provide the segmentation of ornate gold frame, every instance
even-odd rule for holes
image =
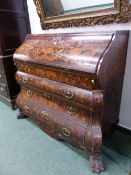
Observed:
[[[50,17],[46,17],[42,3],[42,1],[40,0],[33,0],[36,6],[37,12],[40,18],[41,25],[43,30],[48,29],[62,28],[73,27],[88,26],[102,24],[107,24],[115,22],[118,23],[125,23],[131,20],[131,4],[129,4],[129,0],[114,0],[115,2],[115,6],[112,8],[100,10],[93,12],[86,12],[77,14],[63,15]]]

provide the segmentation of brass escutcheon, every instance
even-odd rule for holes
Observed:
[[[78,110],[72,106],[67,106],[67,110],[71,113],[74,113]]]
[[[26,104],[24,107],[24,111],[27,112],[29,112],[29,108]]]
[[[27,96],[32,96],[32,94],[33,94],[31,90],[28,90],[27,92]]]
[[[64,136],[68,137],[72,134],[71,133],[68,128],[62,128],[62,132]]]
[[[29,78],[27,77],[23,77],[23,83],[27,83],[29,80]]]
[[[67,91],[64,92],[65,99],[66,98],[70,99],[73,98],[74,94],[73,96],[73,93],[67,90]]]
[[[62,42],[62,40],[60,36],[56,36],[58,37],[54,37],[53,40],[53,44],[55,45]]]
[[[48,83],[48,82],[44,80],[42,81],[41,82],[42,85],[47,85]]]
[[[41,114],[42,117],[47,120],[49,119],[48,116],[49,116],[47,112],[46,111],[42,111]]]

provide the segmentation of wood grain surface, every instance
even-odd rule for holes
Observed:
[[[92,172],[101,172],[103,168],[101,153],[102,144],[104,139],[109,136],[118,121],[123,81],[126,61],[126,56],[129,32],[127,31],[120,31],[116,32],[84,33],[34,35],[28,35],[25,41],[17,50],[14,55],[14,61],[17,67],[16,79],[21,88],[21,91],[17,98],[17,104],[19,107],[21,112],[20,114],[21,118],[27,116],[39,124],[40,127],[51,136],[59,140],[63,140],[73,145],[90,154],[90,164]]]

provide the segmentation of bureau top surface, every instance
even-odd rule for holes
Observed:
[[[109,48],[110,45],[113,39],[114,33],[112,32],[108,32],[110,33],[90,33],[61,34],[56,34],[34,35],[27,35],[25,42],[17,49],[14,55],[14,59],[28,62],[37,63],[42,65],[46,65],[50,66],[59,67],[72,70],[94,73],[97,71],[98,64],[99,64],[101,59]]]

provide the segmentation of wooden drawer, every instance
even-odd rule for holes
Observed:
[[[37,65],[37,66],[33,64],[27,64],[20,61],[16,61],[15,59],[15,63],[17,67],[20,72],[23,72],[23,75],[27,73],[28,74],[34,75],[38,77],[51,79],[52,80],[66,84],[76,87],[85,88],[83,89],[91,90],[95,88],[100,89],[99,86],[98,82],[96,81],[96,77],[93,76],[95,75],[89,74],[91,75],[87,74],[86,75],[84,74],[79,72],[74,73],[69,71],[69,70],[64,71],[60,69],[56,69],[50,68],[46,66],[41,66]]]
[[[103,97],[102,95],[102,91],[98,90],[99,91],[95,91],[83,90],[85,89],[75,87],[61,83],[51,80],[50,80],[46,78],[42,78],[30,75],[31,74],[26,74],[21,72],[17,72],[17,73],[16,77],[18,82],[23,85],[25,85],[31,87],[35,87],[35,88],[43,90],[47,92],[52,93],[59,96],[63,97],[65,99],[74,101],[87,106],[90,108],[93,108],[94,106],[94,102],[95,98],[98,98],[97,103],[97,108],[101,108],[102,106]]]
[[[68,142],[74,141],[72,142],[78,142],[82,144],[84,144],[84,137],[86,132],[86,128],[80,126],[68,120],[68,117],[66,120],[64,117],[64,119],[60,116],[59,115],[55,115],[54,111],[51,111],[51,110],[47,112],[47,109],[42,111],[37,111],[41,113],[40,115],[37,115],[37,120],[38,124],[42,127],[44,128],[45,127],[49,128],[54,131],[55,131],[58,137],[65,139],[63,140],[68,140]],[[32,119],[36,116],[35,110],[33,116],[31,113]]]
[[[51,107],[50,103],[51,102],[46,99],[40,97],[40,95],[36,94],[32,95],[30,98],[25,95],[23,89],[22,95],[17,98],[17,103],[24,114],[31,117],[34,120],[42,127],[44,128],[45,127],[52,129],[51,130],[56,132],[58,137],[65,139],[63,140],[68,140],[68,142],[74,142],[72,143],[78,142],[76,143],[84,144],[84,137],[86,133],[87,126],[90,125],[92,120],[90,115],[82,116],[82,114],[81,113],[81,117],[77,115],[74,115],[74,117],[71,116],[73,114],[68,115],[70,114],[61,111],[60,108],[56,110],[56,106],[55,105],[53,109],[53,106]],[[35,100],[35,104],[34,102]],[[47,100],[47,104],[46,102]],[[47,107],[48,105],[48,109]]]
[[[17,98],[17,102],[18,106],[22,109],[26,106],[30,108],[29,111],[36,110],[38,113],[36,116],[39,115],[39,114],[38,109],[39,111],[46,110],[49,114],[51,110],[54,115],[62,117],[64,119],[68,118],[69,121],[72,121],[80,126],[87,128],[87,126],[91,121],[92,123],[92,111],[88,110],[88,108],[85,108],[81,105],[76,104],[78,103],[73,103],[68,101],[64,101],[60,98],[56,96],[48,95],[46,93],[46,96],[41,94],[41,92],[38,92],[34,91],[34,92],[30,94],[27,89],[22,88],[21,91],[21,95]],[[36,103],[37,100],[37,105]],[[28,92],[28,96],[27,94]]]
[[[0,96],[7,97],[8,97],[8,95],[7,86],[2,84],[0,84]]]

